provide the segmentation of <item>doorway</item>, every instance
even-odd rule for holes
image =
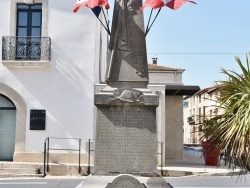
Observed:
[[[3,161],[12,161],[15,148],[15,144],[16,126],[16,108],[15,106],[10,99],[5,96],[0,94],[0,160]]]
[[[40,60],[41,56],[41,38],[42,16],[42,4],[27,5],[25,4],[17,4],[17,27],[16,31],[17,41],[16,49],[17,55],[17,60]]]

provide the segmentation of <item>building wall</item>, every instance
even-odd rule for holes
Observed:
[[[193,108],[190,108],[191,102],[191,98],[188,98],[183,101],[183,131],[184,129],[183,142],[184,144],[188,144],[191,143],[191,128],[190,124],[189,124],[187,119],[192,116],[191,109]]]
[[[166,96],[165,101],[165,120],[166,126],[165,131],[166,139],[165,137],[166,142],[165,151],[165,156],[166,160],[169,159],[183,159],[183,107],[182,96]]]
[[[157,130],[158,136],[157,134],[158,142],[158,153],[160,153],[162,152],[162,159],[163,159],[162,163],[165,164],[165,154],[164,150],[166,142],[165,144],[165,85],[150,85],[149,83],[148,87],[151,91],[156,93],[159,97],[159,105],[156,110],[156,114],[157,114],[156,118],[157,124]],[[158,159],[159,163],[158,163],[160,166],[161,157],[160,155],[158,155]],[[162,142],[162,146],[161,144]]]
[[[182,83],[182,74],[183,70],[181,71],[163,71],[165,72],[161,71],[150,71],[150,83],[153,84],[170,84],[170,83],[174,84],[178,83]]]
[[[165,95],[165,85],[183,85],[182,80],[182,74],[185,70],[181,69],[178,71],[174,70],[170,71],[161,71],[149,70],[149,84],[148,88],[153,91],[157,93],[159,97],[160,103],[157,109],[157,115],[158,137],[158,141],[163,143],[163,165],[166,165],[168,159],[183,159],[183,103],[182,105],[183,100],[182,96],[173,96]]]
[[[50,37],[52,42],[51,55],[51,63],[39,62],[45,66],[37,66],[36,62],[2,62],[0,65],[0,94],[6,95],[13,101],[17,108],[17,124],[15,155],[14,160],[19,161],[28,160],[26,161],[36,160],[38,154],[41,160],[41,155],[46,137],[78,138],[82,139],[81,149],[84,157],[86,155],[88,139],[93,138],[93,127],[95,119],[93,99],[94,95],[94,84],[100,81],[104,75],[100,74],[105,67],[107,36],[106,32],[102,30],[99,22],[90,9],[83,8],[76,13],[72,12],[75,2],[66,0],[35,0],[35,3],[43,3],[42,35]],[[1,0],[0,5],[1,9],[0,18],[1,25],[0,36],[11,36],[15,35],[16,3],[22,3],[27,2],[24,0]],[[46,110],[46,129],[38,131],[30,130],[30,109],[42,109]],[[50,143],[52,148],[78,148],[78,140],[55,140]],[[14,95],[21,99],[16,103]],[[19,103],[23,104],[19,108]],[[2,44],[0,50],[2,52]]]

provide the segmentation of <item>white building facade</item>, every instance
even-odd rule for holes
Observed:
[[[0,21],[2,26],[0,30],[2,59],[0,65],[0,161],[5,160],[20,162],[43,162],[44,143],[48,144],[48,136],[50,139],[49,144],[51,149],[50,154],[50,161],[58,163],[78,163],[78,151],[80,147],[81,157],[81,163],[88,163],[88,140],[94,138],[95,130],[95,118],[94,93],[105,85],[106,59],[108,37],[106,32],[90,9],[83,8],[76,13],[72,13],[75,2],[67,0],[0,0],[0,7],[4,7],[0,13]],[[160,103],[157,110],[158,141],[163,143],[164,164],[167,159],[182,159],[183,155],[183,95],[193,95],[200,87],[186,86],[182,83],[182,74],[185,70],[160,66],[156,64],[149,64],[149,76],[150,80],[148,88],[159,95]],[[72,149],[72,151],[64,150],[65,149]]]
[[[93,128],[95,123],[94,88],[94,84],[104,80],[104,73],[106,61],[107,33],[101,26],[91,9],[83,8],[76,13],[73,13],[75,2],[66,0],[0,0],[0,6],[2,10],[0,13],[0,20],[1,24],[0,35],[2,39],[1,51],[2,53],[2,59],[0,67],[0,160],[9,160],[27,162],[43,162],[44,141],[47,137],[72,138],[68,140],[60,139],[50,139],[50,147],[57,149],[80,149],[82,154],[82,162],[87,164],[88,140],[93,138]],[[55,151],[50,158],[55,162],[77,162],[78,158],[77,152],[70,152],[66,151],[64,155],[60,155],[60,151]],[[81,145],[79,145],[79,139],[81,139]]]

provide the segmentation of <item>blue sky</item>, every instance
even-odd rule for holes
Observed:
[[[149,63],[153,57],[158,57],[158,64],[171,67],[185,69],[183,76],[183,83],[186,85],[199,85],[202,89],[214,85],[216,80],[217,81],[226,79],[225,75],[221,73],[221,68],[228,70],[240,71],[234,57],[238,56],[245,62],[246,53],[250,52],[250,0],[193,0],[198,4],[186,3],[175,11],[164,6],[161,11],[154,24],[146,37],[148,57]],[[149,17],[150,8],[144,8],[145,28]],[[109,14],[112,18],[113,10],[113,1],[109,0],[110,7]],[[156,14],[158,10],[154,10],[153,13]]]
[[[232,70],[239,71],[238,65],[235,61],[235,56],[238,56],[245,62],[246,53],[249,53],[250,41],[250,0],[241,0],[237,1],[229,0],[194,0],[197,4],[188,3],[184,4],[181,8],[175,11],[164,6],[161,11],[152,28],[147,36],[147,43],[148,61],[150,62],[153,56],[158,58],[158,64],[172,67],[185,69],[183,76],[183,83],[186,85],[198,85],[202,88],[213,86],[215,81],[222,80],[226,78],[220,71],[222,67],[228,70]],[[146,21],[148,19],[150,10],[148,7],[144,16]]]

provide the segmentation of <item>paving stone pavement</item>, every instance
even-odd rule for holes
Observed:
[[[194,175],[199,176],[212,175],[216,176],[217,175],[237,175],[243,172],[241,170],[237,168],[233,170],[231,169],[226,165],[225,166],[225,161],[222,160],[218,166],[209,166],[205,165],[204,159],[202,155],[186,154],[184,154],[183,160],[170,160],[166,161],[167,165],[161,169],[169,172],[169,176],[179,176]]]

